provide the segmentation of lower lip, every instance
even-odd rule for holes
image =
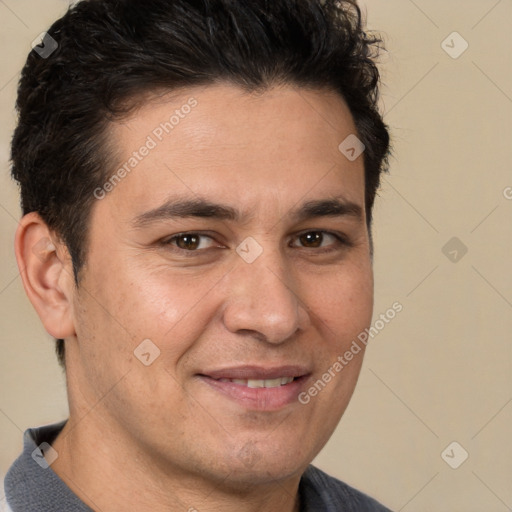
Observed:
[[[298,396],[304,386],[307,376],[303,376],[295,379],[290,383],[278,387],[266,388],[250,388],[246,386],[227,381],[220,381],[201,374],[200,377],[201,381],[207,384],[212,388],[240,404],[246,409],[262,411],[274,411],[294,403],[299,403]]]

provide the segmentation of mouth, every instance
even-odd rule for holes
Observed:
[[[294,404],[298,404],[298,395],[305,387],[306,382],[311,374],[310,370],[303,366],[290,366],[275,368],[266,368],[250,366],[216,370],[196,375],[212,391],[218,396],[225,398],[246,410],[259,411],[275,411]]]
[[[254,389],[259,388],[274,388],[286,385],[294,381],[296,379],[293,377],[280,377],[273,379],[230,379],[222,378],[217,380],[220,382],[232,382],[232,383]]]

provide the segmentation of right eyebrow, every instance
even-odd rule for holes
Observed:
[[[156,208],[143,213],[135,218],[133,222],[134,227],[140,228],[157,221],[166,220],[177,218],[195,217],[204,218],[212,218],[220,220],[241,221],[241,215],[236,209],[230,206],[215,203],[202,199],[187,199],[183,200],[177,199],[170,199]]]

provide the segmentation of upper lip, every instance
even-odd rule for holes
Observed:
[[[312,372],[307,367],[300,365],[291,365],[267,367],[247,365],[238,367],[225,368],[200,372],[200,375],[206,376],[216,380],[221,379],[260,380],[275,379],[281,377],[301,377]]]

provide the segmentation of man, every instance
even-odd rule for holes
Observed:
[[[298,511],[385,511],[383,505],[309,465],[333,432],[347,406],[359,375],[364,348],[343,365],[337,359],[371,323],[373,302],[371,211],[388,152],[388,133],[377,110],[378,73],[373,60],[379,42],[363,31],[359,9],[353,1],[313,0],[150,0],[83,0],[58,21],[29,56],[21,78],[18,97],[19,122],[12,141],[13,176],[20,183],[23,213],[14,243],[25,289],[46,330],[57,339],[57,354],[66,371],[70,416],[66,422],[27,431],[24,451],[5,477],[8,506],[17,511]]]

